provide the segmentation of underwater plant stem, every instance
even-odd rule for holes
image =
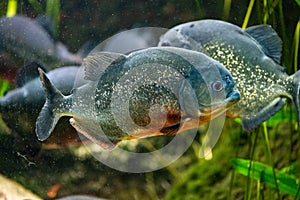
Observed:
[[[232,170],[231,178],[230,183],[230,185],[228,193],[228,198],[226,199],[230,200],[231,198],[232,191],[234,182],[235,175],[235,173],[236,175],[235,170]],[[235,158],[237,158],[238,157],[239,147],[240,142],[241,138],[241,134],[238,134],[238,137],[236,142],[235,140],[234,146],[237,147],[236,150],[235,154]],[[240,130],[241,128],[240,133],[242,130],[241,126],[240,128]]]
[[[247,26],[252,12],[253,7],[255,0],[250,0],[250,2],[247,10],[246,15],[243,22],[242,29],[246,29]]]
[[[251,135],[255,134],[254,135],[254,141],[253,143],[251,139],[250,156],[249,161],[250,159],[248,170],[247,183],[246,190],[244,198],[246,200],[250,200],[251,198],[251,190],[250,190],[252,183],[252,179],[250,177],[250,173],[252,166],[253,160],[255,149],[256,144],[258,136],[258,130],[256,129],[255,128]],[[254,170],[253,168],[252,170]]]
[[[297,193],[296,191],[295,199],[299,199],[300,195],[299,197],[300,189],[300,184],[298,184]]]
[[[263,7],[264,14],[263,23],[266,24],[268,20],[269,16],[268,9],[268,5],[267,0],[263,0],[264,9]]]
[[[41,3],[40,3],[36,0],[28,0],[28,1],[31,5],[35,11],[36,12],[39,14],[41,14],[45,11],[44,10],[42,7]]]
[[[266,144],[268,156],[269,158],[269,162],[271,163],[272,167],[272,171],[273,173],[275,186],[277,194],[278,199],[280,199],[279,187],[278,186],[276,174],[274,166],[274,162],[273,162],[271,150],[270,145],[268,133],[267,127],[267,123],[265,122],[263,122],[264,137]]]
[[[8,0],[7,12],[6,15],[7,17],[11,17],[15,15],[16,15],[17,9],[17,0]]]
[[[284,60],[282,60],[283,65],[286,66],[291,66],[291,62],[289,58],[288,57],[290,51],[288,43],[289,42],[287,37],[285,24],[284,19],[283,9],[282,0],[279,0],[279,4],[278,8],[279,12],[279,17],[281,28],[282,37],[283,45],[283,56]]]
[[[202,11],[199,0],[195,0],[196,8],[198,15],[199,19],[202,19],[203,17]]]
[[[47,0],[46,11],[47,15],[51,16],[54,24],[54,34],[56,38],[58,36],[59,28],[59,22],[60,6],[60,0]]]
[[[231,0],[224,0],[223,13],[223,18],[224,20],[228,20],[230,15],[231,5]]]
[[[146,190],[151,197],[151,199],[159,199],[159,198],[156,191],[155,187],[155,183],[153,175],[153,172],[149,172],[151,173],[146,173],[146,178],[147,186],[146,184],[147,189],[148,190]]]
[[[259,200],[260,200],[260,185],[261,187],[260,182],[261,184],[260,180],[257,180],[257,194],[256,199]]]
[[[280,0],[277,0],[273,1],[273,2],[270,7],[269,7],[267,11],[268,15],[271,15],[274,11],[276,6],[278,5],[279,1],[282,1]]]
[[[231,198],[232,191],[234,182],[235,174],[235,170],[232,170],[230,183],[229,192],[228,190],[228,195],[227,199],[230,200]]]
[[[298,65],[297,67],[298,63],[299,48],[299,44],[300,28],[300,19],[299,19],[297,24],[296,27],[294,35],[294,42],[295,46],[294,53],[294,71],[296,72],[298,69]]]

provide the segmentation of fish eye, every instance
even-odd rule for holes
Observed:
[[[223,89],[223,85],[221,81],[215,81],[217,82],[213,82],[211,86],[213,90],[218,92],[222,90]]]

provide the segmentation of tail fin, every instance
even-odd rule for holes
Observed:
[[[70,103],[68,103],[68,98],[63,95],[51,82],[43,70],[39,68],[38,71],[39,69],[40,78],[46,94],[46,101],[37,119],[36,124],[36,133],[39,140],[42,141],[46,140],[48,138],[55,127],[60,117],[62,117],[70,105]]]
[[[300,81],[300,70],[296,72],[293,76],[293,92],[292,90],[293,101],[295,105],[298,122],[298,125],[300,125],[300,119],[299,102],[299,97]]]

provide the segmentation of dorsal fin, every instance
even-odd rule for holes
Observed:
[[[273,59],[277,64],[280,64],[281,58],[282,46],[282,42],[280,38],[271,26],[269,25],[261,24],[263,25],[259,25],[248,27],[248,28],[244,30],[250,35],[263,47],[263,51],[264,51],[266,55]]]
[[[83,65],[85,70],[85,74],[84,79],[94,81],[96,81],[101,74],[106,70],[106,68],[114,62],[115,62],[126,57],[125,55],[117,53],[109,52],[95,52],[97,53],[93,53],[86,57],[83,61]]]
[[[47,67],[46,67],[42,64],[36,61],[33,62],[23,67],[19,70],[18,71],[16,77],[16,87],[21,87],[25,85],[28,82],[38,77],[39,77],[39,73],[38,68],[41,68],[43,71],[48,72]]]

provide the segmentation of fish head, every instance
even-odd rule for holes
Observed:
[[[173,46],[181,48],[190,49],[191,49],[191,47],[187,39],[184,35],[180,33],[179,29],[172,29],[168,31],[165,34],[160,37],[160,42],[159,40],[158,46]]]
[[[159,40],[158,46],[171,46],[181,48],[198,51],[203,52],[205,52],[205,50],[202,45],[191,37],[190,32],[188,32],[182,33],[181,30],[182,30],[180,26],[169,30],[165,34],[160,37],[160,42]]]
[[[211,120],[211,116],[213,118],[223,113],[240,100],[240,92],[235,89],[235,83],[231,74],[225,67],[218,62],[212,59],[210,59],[206,64],[206,66],[195,66],[194,70],[187,79],[190,86],[185,85],[182,88],[184,100],[182,100],[184,107],[185,112],[189,115],[196,116],[206,120],[204,122]],[[193,98],[187,98],[188,94],[190,97],[192,92],[194,92],[194,97],[198,102],[198,106],[193,102]],[[200,109],[195,114],[195,106],[196,106]]]

